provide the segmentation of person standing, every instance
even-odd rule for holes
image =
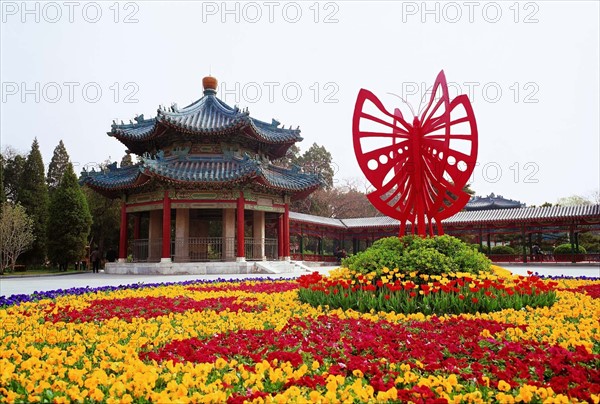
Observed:
[[[90,260],[92,263],[93,273],[99,273],[100,259],[100,254],[97,247],[96,246],[90,256]]]

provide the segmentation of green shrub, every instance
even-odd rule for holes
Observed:
[[[483,253],[487,253],[488,251],[487,245],[473,244],[470,245],[477,251]]]
[[[457,253],[454,257],[454,261],[460,270],[466,272],[474,273],[478,271],[481,272],[487,272],[491,270],[490,266],[491,262],[484,253],[482,253],[475,249],[463,249]],[[478,270],[465,270],[465,268],[475,268]]]
[[[368,249],[355,255],[352,255],[342,260],[342,266],[352,269],[364,274],[374,271],[379,275],[384,267],[391,268],[400,268],[402,255],[393,250],[383,248],[379,248],[374,245]]]
[[[391,237],[378,240],[368,249],[343,260],[341,265],[359,273],[366,274],[373,272],[377,273],[377,278],[381,275],[384,267],[391,269],[397,268],[405,274],[418,270],[420,274],[437,275],[448,272],[459,271],[472,273],[489,272],[491,263],[486,256],[478,252],[471,246],[454,237],[446,235],[427,238],[409,235],[401,238]]]
[[[567,243],[559,245],[554,249],[554,255],[568,254],[572,254],[571,244]],[[580,245],[578,248],[579,249],[575,248],[575,252],[581,254],[586,254],[586,249]]]
[[[433,248],[442,254],[449,257],[454,257],[460,252],[464,250],[471,250],[470,246],[459,239],[448,235],[426,238],[422,239],[424,246],[428,247]]]
[[[515,250],[511,247],[509,246],[505,246],[499,245],[491,248],[491,254],[516,254]]]
[[[434,275],[440,275],[444,273],[454,272],[460,270],[458,266],[451,257],[444,254],[433,248],[427,247],[421,247],[409,250],[401,256],[401,262],[399,268],[406,272],[410,272],[417,271],[421,274]]]

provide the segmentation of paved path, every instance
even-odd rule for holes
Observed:
[[[99,273],[75,273],[71,275],[55,276],[24,277],[18,278],[0,279],[0,296],[9,296],[15,294],[30,294],[36,291],[46,291],[71,288],[76,287],[88,287],[115,286],[140,283],[155,283],[180,282],[192,280],[210,280],[223,279],[225,280],[253,278],[291,278],[299,276],[307,272],[294,272],[279,274],[243,274],[221,275],[124,275],[106,274],[102,271]]]
[[[528,265],[520,264],[498,264],[501,266],[509,270],[515,274],[523,275],[527,275],[527,271],[536,272],[541,275],[552,276],[583,276],[600,278],[600,264],[526,264]]]
[[[260,278],[295,278],[307,272],[294,272],[279,274],[247,274],[225,275],[117,275],[100,273],[96,274],[88,273],[76,273],[72,275],[28,277],[0,279],[0,296],[9,296],[15,294],[30,294],[36,291],[46,291],[79,287],[86,287],[115,286],[140,283],[180,282],[191,280],[241,279]],[[537,272],[543,275],[557,276],[558,275],[577,276],[600,277],[600,265],[584,265],[580,264],[572,265],[503,265],[515,274],[527,275],[527,271]],[[325,274],[337,267],[316,267],[313,269]]]

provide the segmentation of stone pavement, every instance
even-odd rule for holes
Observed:
[[[212,280],[221,279],[225,280],[240,279],[265,278],[277,279],[298,277],[308,272],[291,272],[279,274],[239,274],[217,275],[120,275],[100,273],[96,274],[86,272],[69,275],[9,278],[0,278],[0,296],[9,296],[15,294],[30,294],[36,291],[47,291],[77,287],[88,287],[114,286],[143,283],[179,282],[193,280]],[[561,275],[574,276],[600,277],[600,265],[580,264],[550,265],[507,265],[503,266],[516,274],[526,275],[528,271],[537,272],[542,275],[557,276]],[[325,274],[337,267],[314,267],[316,271]]]
[[[84,287],[88,286],[92,288],[104,286],[115,286],[142,283],[161,283],[180,282],[192,280],[214,280],[221,279],[226,280],[260,278],[280,279],[285,278],[296,278],[309,272],[292,272],[277,274],[244,274],[210,275],[126,275],[106,274],[102,271],[95,274],[90,272],[74,273],[69,275],[53,276],[55,275],[28,277],[0,278],[0,296],[10,296],[16,294],[30,294],[36,291],[47,291],[77,287]],[[314,269],[325,274],[334,267],[319,267]]]

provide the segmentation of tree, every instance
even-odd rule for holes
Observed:
[[[357,180],[345,180],[345,185],[331,188],[332,189],[320,189],[312,193],[309,197],[302,200],[294,201],[291,207],[293,211],[327,217],[344,218],[369,217],[380,216],[382,215],[371,203],[368,199],[365,192],[362,192],[359,188]],[[364,188],[368,191],[369,187],[363,184]]]
[[[333,187],[333,177],[335,173],[332,163],[332,158],[331,154],[324,146],[320,146],[313,142],[313,145],[304,153],[299,157],[295,163],[301,167],[306,173],[320,174],[324,180],[326,189],[329,189]]]
[[[62,140],[60,140],[54,151],[50,164],[49,164],[46,182],[50,193],[57,188],[61,180],[64,173],[67,169],[67,167],[70,163],[68,154]]]
[[[471,196],[474,196],[476,192],[471,188],[471,184],[467,184],[463,187],[462,191],[466,193]]]
[[[20,255],[30,247],[34,240],[33,225],[33,221],[26,213],[24,208],[18,204],[4,203],[0,215],[0,253],[1,257],[0,264],[0,274],[4,273],[5,269],[10,267],[11,271],[14,271],[16,262]]]
[[[3,178],[4,192],[7,200],[13,202],[18,202],[18,192],[21,186],[21,176],[24,170],[26,159],[23,155],[19,154],[16,150],[9,146],[6,146],[2,153],[3,171]]]
[[[573,196],[559,198],[557,201],[557,205],[560,206],[568,206],[587,205],[591,205],[594,203],[593,202],[586,198],[578,195],[571,195]]]
[[[352,218],[381,216],[382,215],[371,203],[365,194],[357,189],[350,187],[346,188],[335,188],[338,192],[338,196],[331,201],[334,217],[341,218]]]
[[[84,187],[83,191],[87,201],[92,218],[92,222],[90,234],[90,244],[96,244],[100,251],[105,251],[107,246],[109,247],[118,245],[120,224],[120,205],[119,201],[110,199],[94,191],[88,187]]]
[[[4,159],[2,155],[0,155],[0,208],[3,206],[6,201],[6,195],[4,189],[4,168],[5,164]]]
[[[51,195],[48,227],[49,231],[48,248],[51,261],[58,264],[65,271],[69,262],[79,261],[84,254],[92,220],[86,199],[79,185],[71,164],[69,163],[57,188]]]
[[[125,156],[122,159],[120,163],[120,167],[124,167],[133,165],[133,161],[130,152],[127,152]]]
[[[48,211],[49,199],[47,186],[45,181],[44,166],[37,139],[34,139],[31,150],[25,162],[23,171],[27,175],[21,175],[20,182],[21,185],[18,191],[18,200],[32,219],[35,238],[32,248],[23,257],[28,264],[44,264],[47,250],[47,233]]]

